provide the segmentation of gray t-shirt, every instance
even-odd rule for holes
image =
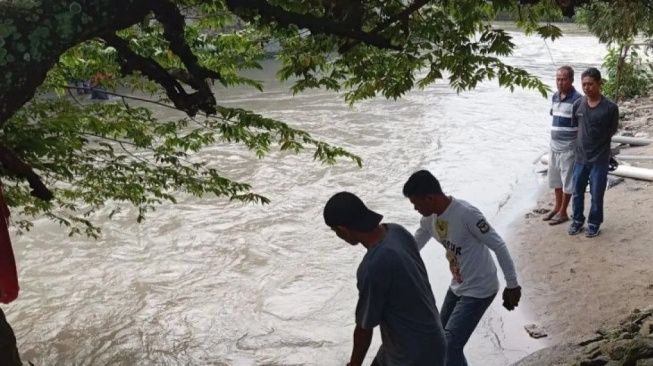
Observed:
[[[380,243],[369,249],[359,266],[357,273],[357,284],[359,296],[356,312],[356,323],[364,329],[371,329],[380,324],[382,343],[376,356],[377,362],[382,366],[444,366],[445,350],[445,342],[444,333],[424,264],[421,258],[414,237],[403,227],[396,224],[386,224],[386,235]]]
[[[609,163],[611,145],[611,137],[616,133],[618,128],[619,110],[617,105],[605,97],[603,95],[598,105],[592,108],[588,105],[586,97],[581,98],[574,104],[573,117],[578,123],[578,139],[576,149],[576,161],[583,163]]]

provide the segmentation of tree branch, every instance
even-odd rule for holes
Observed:
[[[9,32],[0,48],[0,65],[3,75],[0,79],[0,127],[13,116],[17,110],[34,97],[35,91],[44,81],[48,72],[67,49],[106,32],[119,30],[140,22],[150,10],[145,1],[129,0],[48,0],[48,1],[16,3],[0,1],[0,15],[7,20],[5,32]]]
[[[153,10],[155,17],[164,27],[164,37],[169,41],[171,50],[179,57],[184,64],[190,75],[188,82],[197,91],[196,99],[199,103],[198,108],[208,114],[215,114],[215,109],[216,101],[209,85],[206,80],[208,78],[217,79],[224,84],[224,80],[219,73],[205,68],[200,65],[197,58],[192,51],[185,39],[185,19],[176,5],[168,0],[153,0]]]
[[[53,194],[45,185],[40,178],[29,165],[24,162],[12,151],[4,145],[0,144],[0,162],[5,169],[16,176],[26,179],[29,183],[32,189],[31,194],[33,196],[48,201],[53,198]]]
[[[309,14],[302,14],[288,11],[278,6],[271,5],[264,0],[226,0],[227,6],[233,11],[242,15],[247,11],[253,10],[266,19],[272,20],[284,26],[293,25],[310,30],[312,34],[326,34],[339,36],[345,38],[355,39],[379,48],[397,50],[402,50],[400,46],[393,45],[390,40],[377,34],[365,32],[359,29],[352,28],[351,23],[335,21],[321,17],[317,17]]]
[[[216,102],[209,88],[203,89],[191,94],[186,92],[181,84],[160,65],[152,59],[144,57],[135,53],[129,46],[128,42],[114,34],[107,34],[102,36],[106,43],[115,48],[121,57],[121,65],[123,73],[127,74],[132,73],[137,70],[150,79],[158,83],[163,87],[173,103],[176,107],[191,116],[195,116],[199,110],[203,111],[208,114],[214,114]]]
[[[164,26],[164,36],[170,43],[170,49],[179,57],[186,67],[192,77],[190,86],[198,90],[207,85],[205,78],[217,79],[223,81],[222,77],[218,72],[207,69],[198,64],[198,60],[186,42],[185,37],[185,19],[176,5],[168,0],[155,0],[152,9],[156,19]]]
[[[400,20],[407,19],[412,14],[420,9],[432,0],[416,0],[409,6],[405,8],[405,9],[376,26],[370,33],[377,34],[381,32],[394,23]],[[355,41],[346,44],[341,47],[339,51],[342,53],[345,53],[355,46],[361,42],[359,41]]]
[[[575,13],[575,9],[585,4],[589,3],[589,0],[555,0],[557,5],[559,6],[562,11],[563,15],[569,17],[573,16]],[[518,3],[522,5],[533,5],[538,3],[543,0],[519,0]]]
[[[417,11],[430,2],[432,0],[415,0],[411,5],[407,7],[402,11],[398,13],[392,17],[388,19],[373,29],[371,33],[376,33],[381,31],[385,29],[392,24],[399,20],[404,19],[408,17],[413,13]]]

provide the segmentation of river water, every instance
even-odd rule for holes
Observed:
[[[356,295],[355,272],[365,248],[346,245],[324,226],[321,213],[324,202],[336,191],[349,190],[361,196],[371,208],[385,214],[385,221],[401,223],[414,231],[420,218],[400,192],[404,182],[415,169],[430,169],[441,181],[445,191],[478,206],[502,235],[509,239],[513,225],[535,202],[539,182],[532,163],[548,147],[549,102],[534,91],[500,89],[495,82],[485,82],[474,91],[457,94],[442,83],[409,94],[397,102],[377,98],[348,108],[340,97],[331,92],[313,91],[295,96],[274,79],[275,63],[252,75],[265,83],[264,93],[244,88],[218,92],[217,99],[225,105],[247,108],[287,122],[333,144],[342,146],[364,158],[362,170],[346,160],[331,168],[312,161],[310,154],[293,155],[275,152],[260,161],[241,148],[218,143],[201,156],[232,178],[252,182],[255,191],[272,199],[270,206],[246,205],[215,198],[182,197],[177,205],[164,205],[138,226],[134,210],[125,209],[111,220],[97,216],[104,229],[101,240],[68,237],[64,228],[45,220],[37,220],[33,231],[13,238],[22,290],[19,300],[4,309],[15,330],[24,360],[40,365],[344,365],[349,358]],[[532,318],[525,303],[516,312],[506,312],[497,298],[465,349],[471,365],[506,365],[545,345],[527,337],[522,326]],[[553,86],[556,67],[571,63],[579,74],[586,67],[600,65],[605,48],[587,34],[573,33],[548,45],[540,39],[513,33],[518,49],[507,61],[525,68]],[[442,248],[432,241],[422,252],[439,307],[450,279]],[[376,333],[369,357],[378,347],[380,336]]]

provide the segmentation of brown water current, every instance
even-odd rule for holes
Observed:
[[[218,91],[217,99],[225,105],[248,108],[310,132],[316,137],[346,148],[365,159],[362,170],[345,160],[332,168],[312,161],[310,154],[294,155],[276,152],[261,160],[241,148],[219,143],[200,156],[231,178],[251,182],[255,191],[273,200],[269,206],[239,204],[212,197],[203,198],[181,197],[179,204],[162,206],[138,226],[135,212],[126,207],[111,220],[101,214],[95,221],[103,226],[103,237],[97,241],[78,237],[69,238],[65,229],[44,219],[36,221],[33,231],[14,238],[22,292],[16,303],[3,308],[15,330],[23,358],[39,365],[344,365],[350,354],[356,296],[355,271],[365,249],[344,244],[324,225],[320,211],[330,195],[343,189],[357,193],[374,209],[385,215],[385,221],[400,223],[414,231],[420,218],[400,191],[411,172],[425,167],[439,177],[446,192],[477,205],[502,235],[509,239],[513,223],[534,203],[538,180],[531,163],[548,147],[550,118],[548,101],[534,91],[500,89],[495,81],[483,83],[474,91],[457,94],[442,83],[412,92],[397,102],[374,98],[349,108],[337,94],[317,90],[292,97],[287,86],[274,81],[275,63],[269,62],[263,71],[252,75],[265,83],[265,92],[242,88]],[[527,304],[509,314],[497,298],[465,349],[471,365],[495,366],[508,364],[545,345],[528,338],[522,327],[529,317]],[[577,71],[577,86],[584,67],[600,65],[606,49],[587,34],[572,34],[547,45],[539,38],[513,33],[517,51],[507,60],[536,74],[553,87],[556,67],[569,62]],[[439,307],[450,279],[442,248],[432,240],[422,252]],[[370,351],[372,357],[381,339],[377,333]]]

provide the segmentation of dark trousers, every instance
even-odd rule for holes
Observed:
[[[16,338],[12,329],[8,323],[2,310],[0,308],[0,365],[7,366],[20,366],[22,365],[16,345]]]
[[[584,163],[576,162],[574,169],[573,178],[574,188],[572,200],[572,220],[583,223],[585,221],[584,210],[584,197],[588,182],[590,187],[591,203],[587,223],[599,226],[603,221],[603,208],[604,196],[607,186],[608,162],[604,163]]]
[[[465,296],[458,297],[449,289],[445,297],[440,315],[442,324],[444,328],[447,343],[446,366],[468,366],[467,362],[463,352],[464,347],[487,309],[492,302],[496,294],[486,298],[476,298]]]

